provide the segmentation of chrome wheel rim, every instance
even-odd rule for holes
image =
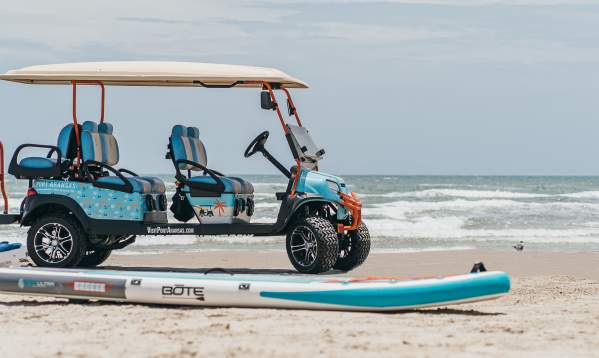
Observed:
[[[40,227],[37,231],[34,238],[34,248],[37,256],[46,263],[50,263],[52,264],[59,263],[65,260],[73,250],[73,238],[69,230],[64,225],[57,223],[49,223]]]
[[[310,266],[316,262],[318,245],[314,232],[309,228],[305,226],[297,226],[291,234],[290,247],[291,254],[295,262],[304,267]]]

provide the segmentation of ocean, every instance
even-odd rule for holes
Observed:
[[[599,251],[599,177],[477,176],[353,176],[344,176],[351,190],[356,192],[363,201],[363,218],[371,233],[373,252],[406,252],[479,249],[496,250],[513,250],[512,246],[522,240],[526,250],[545,251]],[[205,237],[185,236],[138,237],[137,242],[119,253],[123,254],[202,251],[209,250],[284,250],[284,237],[212,236]],[[273,193],[285,190],[286,182],[280,175],[249,175],[242,176],[254,184],[257,209],[252,222],[273,222],[280,206]],[[27,181],[8,178],[6,183],[11,211],[17,211],[27,187]],[[25,243],[26,229],[16,225],[0,226],[0,239]],[[174,190],[174,182],[171,175],[161,175],[167,184],[167,195],[170,201]]]

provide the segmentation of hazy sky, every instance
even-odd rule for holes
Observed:
[[[276,67],[311,84],[310,90],[294,90],[296,104],[305,124],[327,152],[320,169],[339,174],[599,174],[599,1],[553,0],[498,0],[296,1],[21,1],[0,2],[0,72],[29,65],[81,61],[127,60],[171,60],[241,64]],[[286,165],[292,160],[274,113],[260,110],[257,89],[212,90],[196,88],[107,88],[107,121],[113,122],[121,153],[120,166],[143,172],[169,173],[174,169],[163,156],[172,124],[198,125],[207,148],[210,167],[228,173],[276,173],[260,155],[246,160],[242,154],[248,142],[264,129],[272,131],[268,146]],[[0,135],[10,156],[17,145],[24,142],[53,143],[60,128],[71,120],[70,87],[0,83]],[[80,119],[97,119],[98,108],[97,88],[80,90]]]

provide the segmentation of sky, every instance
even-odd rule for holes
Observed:
[[[309,83],[310,89],[291,91],[300,115],[317,143],[327,151],[320,170],[335,174],[510,175],[599,175],[599,0],[417,0],[363,1],[358,0],[204,1],[21,1],[0,1],[0,72],[31,65],[70,62],[125,60],[161,60],[207,62],[275,67]],[[147,88],[107,87],[106,120],[113,123],[120,148],[120,166],[144,173],[173,173],[172,165],[164,156],[171,127],[175,124],[196,125],[208,151],[208,166],[224,173],[277,173],[263,157],[243,158],[244,147],[262,130],[272,132],[266,147],[285,165],[291,165],[292,159],[274,112],[260,110],[258,89]],[[35,86],[3,82],[0,86],[0,139],[5,143],[7,161],[19,143],[54,143],[60,129],[71,120],[71,92],[68,86]],[[97,120],[99,105],[98,88],[80,89],[78,113],[80,120]]]

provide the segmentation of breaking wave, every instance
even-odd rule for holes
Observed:
[[[403,252],[477,249],[510,249],[515,242],[524,241],[527,247],[537,250],[599,250],[599,178],[589,177],[476,177],[348,176],[346,181],[351,190],[356,191],[363,202],[363,216],[371,234],[374,252]],[[145,252],[189,252],[209,250],[284,250],[284,237],[220,236],[197,237],[193,236],[171,236],[167,237],[140,237],[135,244],[122,251],[122,254]],[[275,221],[281,202],[275,199],[274,192],[284,190],[286,181],[277,176],[246,176],[255,187],[256,212],[251,221],[263,223]],[[0,237],[4,240],[24,242],[27,230],[16,225],[0,226]],[[17,212],[27,184],[13,182],[9,184],[10,194],[9,203],[12,212]],[[165,177],[169,199],[175,188],[170,175]]]

